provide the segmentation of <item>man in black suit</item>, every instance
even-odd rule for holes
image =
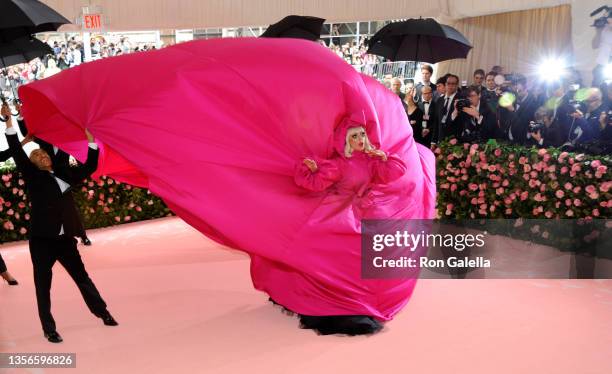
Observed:
[[[495,115],[489,109],[487,105],[482,103],[481,98],[481,90],[479,86],[470,86],[466,91],[467,97],[470,105],[459,109],[456,104],[451,116],[455,124],[459,130],[459,140],[463,142],[484,142],[494,137],[495,129]]]
[[[435,127],[432,141],[436,143],[440,142],[449,137],[459,137],[459,130],[453,123],[453,119],[450,117],[455,107],[455,103],[458,98],[457,89],[458,91],[459,77],[450,73],[446,78],[445,88],[445,92],[444,96],[439,97],[436,103],[436,114],[438,125]]]
[[[434,129],[437,125],[437,116],[436,105],[433,99],[433,91],[431,85],[422,87],[421,95],[422,101],[418,103],[419,108],[423,114],[421,122],[416,126],[419,130],[417,133],[415,130],[415,140],[420,143],[428,147],[431,146]]]
[[[509,112],[509,122],[507,126],[502,126],[505,130],[507,139],[516,144],[526,144],[528,139],[528,129],[530,121],[532,121],[535,113],[538,108],[538,100],[531,94],[527,88],[527,82],[525,76],[521,76],[515,81],[516,101],[504,106],[504,109]]]
[[[528,130],[528,134],[527,146],[535,146],[539,148],[559,147],[564,143],[564,138],[561,129],[559,118],[554,118],[552,110],[544,106],[535,111],[533,123],[531,122],[534,126]]]
[[[78,230],[78,217],[71,189],[93,173],[97,167],[98,157],[98,149],[91,134],[85,130],[89,144],[87,162],[75,168],[54,168],[51,157],[42,149],[33,150],[29,159],[19,143],[16,131],[13,127],[11,115],[7,104],[2,106],[1,114],[8,119],[6,123],[6,137],[18,170],[25,180],[31,207],[31,217],[29,235],[29,245],[33,268],[39,316],[45,336],[50,342],[58,343],[63,340],[56,330],[56,326],[50,308],[50,293],[53,265],[57,260],[65,268],[78,287],[90,311],[108,326],[116,326],[117,323],[108,311],[105,303],[86,271],[76,246],[75,236]]]
[[[70,155],[56,147],[42,140],[28,135],[27,127],[24,120],[20,115],[17,119],[20,131],[21,131],[22,135],[26,137],[22,143],[23,144],[33,140],[43,150],[51,157],[51,161],[55,168],[69,168],[69,163]],[[91,241],[87,236],[83,219],[79,211],[77,209],[77,215],[79,224],[76,236],[80,238],[83,244],[88,246],[91,245]],[[16,102],[15,108],[19,114],[21,110],[21,105]]]

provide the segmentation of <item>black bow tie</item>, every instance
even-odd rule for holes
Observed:
[[[429,104],[429,102],[424,102],[424,104]]]

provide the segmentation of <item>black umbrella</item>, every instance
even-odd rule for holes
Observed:
[[[52,54],[53,50],[46,44],[35,38],[23,37],[7,42],[0,42],[0,68],[5,68],[17,64],[26,63],[38,57],[41,57],[47,54]],[[13,96],[17,98],[16,92],[11,80],[9,78],[13,92]],[[5,102],[4,96],[0,93],[0,101]],[[5,119],[0,117],[0,120],[5,121]]]
[[[307,16],[289,15],[278,22],[269,26],[265,32],[260,37],[292,38],[304,39],[314,41],[318,40],[320,38],[322,26],[325,20],[317,17]]]
[[[24,36],[28,36],[37,33],[49,31],[56,31],[61,25],[71,23],[67,19],[48,6],[41,2],[36,0],[0,0],[1,7],[0,16],[0,37],[5,40],[15,39]]]
[[[53,51],[49,45],[35,38],[25,38],[25,37],[6,42],[0,42],[0,68],[4,68],[10,66],[23,63],[27,63],[32,60],[38,57],[41,57],[47,54],[53,54]]]
[[[433,63],[456,58],[466,58],[473,45],[457,30],[447,25],[440,24],[431,18],[424,19],[420,18],[399,22],[391,23],[385,26],[370,39],[368,53],[382,56],[393,61],[422,61]]]

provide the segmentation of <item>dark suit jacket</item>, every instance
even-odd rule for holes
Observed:
[[[527,141],[527,146],[535,146],[539,148],[560,147],[564,142],[563,135],[560,130],[560,126],[559,121],[555,120],[548,128],[545,128],[540,131],[543,140],[541,145],[530,137]]]
[[[52,173],[37,168],[29,159],[21,146],[17,134],[13,135],[6,135],[7,140],[18,170],[22,175],[25,181],[31,206],[30,237],[57,237],[63,224],[64,233],[69,236],[75,236],[80,234],[80,225],[77,211],[71,190],[96,170],[98,161],[98,151],[89,147],[87,162],[75,168],[61,167],[54,168],[54,174],[72,187],[62,193]]]
[[[443,96],[439,97],[435,103],[437,124],[434,129],[434,133],[432,137],[432,142],[437,143],[447,138],[453,137],[457,138],[460,134],[460,129],[453,123],[456,122],[452,120],[452,113],[454,109],[455,103],[459,98],[459,94],[456,93],[450,105],[450,109],[448,110],[446,123],[442,122],[444,115],[444,109],[445,97]]]
[[[506,135],[511,130],[514,143],[523,144],[527,144],[527,134],[529,122],[533,120],[535,112],[538,108],[538,103],[535,97],[530,93],[524,101],[520,102],[518,98],[514,106],[518,108],[509,115],[510,121],[506,129]],[[508,140],[510,140],[508,134],[507,136]]]
[[[429,109],[427,113],[425,111],[425,107],[423,102],[418,103],[418,106],[422,114],[421,121],[417,125],[419,132],[419,138],[415,137],[419,143],[423,144],[429,147],[433,139],[434,133],[438,123],[437,114],[437,109],[435,101],[433,99],[429,106]],[[422,137],[422,131],[424,128],[429,130],[429,132],[426,136]],[[425,116],[428,116],[428,119],[425,119]],[[424,123],[425,127],[422,127]]]
[[[455,125],[460,129],[460,134],[459,139],[464,142],[484,142],[495,137],[496,129],[495,114],[490,111],[487,105],[483,105],[481,101],[479,108],[479,112],[482,117],[480,124],[478,124],[477,120],[465,112],[460,112],[455,121]]]
[[[0,151],[0,162],[3,162],[7,160],[12,157],[12,155],[10,149],[6,149],[8,150]]]

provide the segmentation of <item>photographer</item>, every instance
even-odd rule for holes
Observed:
[[[553,111],[545,107],[541,107],[535,112],[534,121],[529,122],[527,137],[527,146],[535,146],[539,148],[558,147],[563,143],[563,137],[561,128],[559,122],[559,120],[553,117]]]
[[[570,129],[569,137],[571,142],[575,144],[588,142],[596,138],[601,130],[600,118],[603,113],[607,113],[608,109],[603,103],[603,99],[601,91],[597,88],[592,88],[587,99],[585,100],[586,106],[586,113],[583,113],[579,108],[569,115],[576,120],[582,119],[583,120],[573,124]]]
[[[458,130],[459,136],[459,140],[463,142],[476,142],[485,141],[492,138],[495,138],[496,132],[495,118],[493,113],[488,109],[486,105],[482,105],[481,100],[480,88],[477,86],[470,86],[465,90],[467,97],[455,101],[454,110],[451,117],[455,126]]]
[[[534,114],[538,107],[536,98],[529,92],[527,85],[527,80],[523,75],[509,76],[511,86],[509,89],[516,100],[513,102],[509,102],[502,107],[508,112],[506,117],[507,125],[502,127],[507,129],[507,139],[518,144],[525,144],[527,140],[528,127],[534,116]]]

